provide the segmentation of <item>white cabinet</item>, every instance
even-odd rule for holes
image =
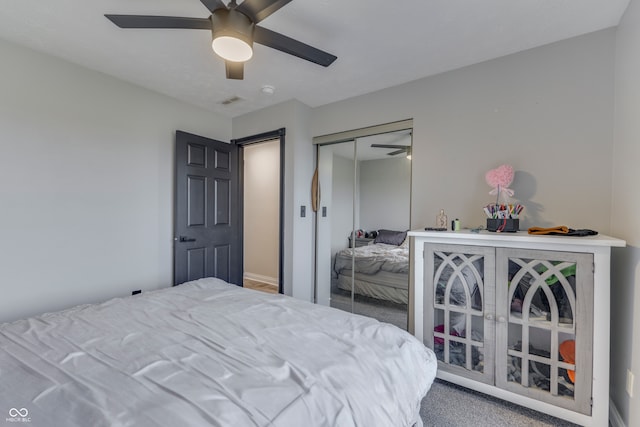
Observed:
[[[409,232],[412,242],[410,331],[436,352],[440,364],[437,377],[584,425],[607,425],[608,416],[609,328],[609,259],[611,246],[625,246],[623,241],[605,236],[577,237],[553,236],[531,236],[524,233],[418,232]]]

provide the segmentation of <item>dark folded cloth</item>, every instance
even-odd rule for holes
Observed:
[[[541,235],[554,235],[577,236],[589,236],[596,235],[599,233],[593,230],[587,229],[572,229],[566,226],[558,226],[549,228],[537,227],[532,227],[528,229],[528,234]]]
[[[569,232],[565,235],[572,236],[588,236],[597,235],[598,233],[597,231],[588,229],[569,229]]]

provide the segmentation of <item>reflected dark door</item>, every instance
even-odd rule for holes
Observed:
[[[174,251],[174,285],[205,277],[216,277],[241,286],[242,270],[242,240],[239,210],[239,179],[238,146],[179,131],[176,131],[176,161]]]

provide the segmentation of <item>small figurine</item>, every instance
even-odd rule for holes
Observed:
[[[444,209],[441,209],[439,214],[436,217],[436,228],[447,228],[447,217],[444,211]]]

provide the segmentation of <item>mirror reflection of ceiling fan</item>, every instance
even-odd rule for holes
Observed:
[[[212,32],[212,47],[215,53],[225,60],[226,74],[227,79],[243,80],[244,74],[244,63],[253,56],[253,42],[261,44],[322,66],[327,67],[338,58],[333,55],[281,34],[257,25],[260,22],[293,0],[244,0],[239,5],[233,0],[227,5],[221,0],[199,0],[212,14],[207,18],[200,18],[165,16],[129,15],[106,14],[105,17],[121,28],[152,29],[191,29],[208,30]]]
[[[387,155],[392,156],[404,153],[405,154],[406,154],[408,158],[411,154],[411,146],[409,145],[402,145],[382,144],[371,144],[371,147],[376,148],[380,148],[393,149],[395,150],[388,153],[387,154]]]

